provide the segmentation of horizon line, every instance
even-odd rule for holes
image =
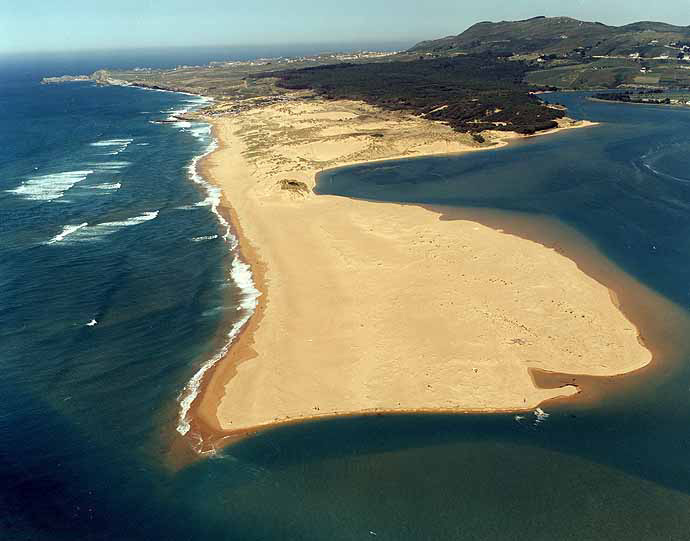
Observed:
[[[343,46],[385,45],[389,46],[397,44],[414,43],[424,40],[418,38],[411,38],[407,39],[365,39],[347,40],[313,41],[259,43],[212,44],[192,45],[154,45],[132,46],[98,47],[63,49],[35,49],[16,51],[0,50],[0,56],[48,54],[55,55],[118,52],[153,51],[177,50],[212,49],[272,48],[279,47]]]

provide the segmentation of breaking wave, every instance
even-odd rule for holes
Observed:
[[[27,200],[46,201],[50,201],[61,198],[65,192],[94,172],[93,170],[80,170],[78,171],[70,171],[39,176],[29,178],[16,188],[7,191],[7,192],[16,194]]]
[[[195,237],[191,239],[194,242],[200,242],[208,240],[213,240],[218,238],[218,235],[210,235],[206,236],[203,236]]]
[[[211,133],[211,125],[203,125],[201,126],[192,128],[188,130],[193,136],[200,139],[210,137]]]
[[[545,421],[550,415],[551,414],[545,412],[544,410],[539,407],[537,407],[534,411],[535,420],[534,423],[536,425],[541,423]]]
[[[241,315],[240,319],[234,323],[227,334],[227,340],[224,346],[200,367],[183,389],[178,398],[180,406],[177,429],[180,434],[186,435],[191,428],[189,412],[193,403],[198,396],[204,376],[220,360],[227,354],[233,342],[254,312],[261,294],[254,284],[250,266],[241,260],[239,254],[235,251],[231,267],[231,279],[241,292],[241,300],[236,309]],[[188,168],[190,179],[203,187],[207,194],[206,198],[194,206],[210,206],[222,229],[222,238],[228,245],[229,250],[234,252],[237,247],[238,242],[231,230],[230,225],[220,212],[221,190],[206,181],[198,172],[198,162],[217,148],[217,141],[213,138],[204,153],[194,158]],[[193,135],[200,138],[211,134],[210,126],[194,129]],[[210,237],[196,237],[194,241],[210,239]]]
[[[91,146],[98,147],[105,147],[112,150],[107,151],[109,152],[104,152],[104,155],[117,155],[124,151],[132,142],[134,140],[130,138],[128,139],[113,139],[100,141],[92,143],[91,142]]]
[[[239,255],[235,252],[230,271],[231,279],[241,291],[241,300],[236,309],[241,315],[239,320],[234,323],[228,332],[226,344],[200,367],[182,390],[178,398],[180,407],[176,431],[185,436],[191,428],[189,414],[190,408],[198,396],[201,384],[207,371],[226,355],[232,343],[253,313],[256,307],[260,293],[254,285],[250,267],[240,259]],[[210,142],[204,152],[192,160],[188,167],[189,178],[202,187],[206,193],[204,200],[191,205],[187,205],[177,208],[184,210],[207,205],[216,217],[221,227],[221,237],[232,253],[237,247],[238,240],[231,232],[230,225],[220,212],[221,190],[205,181],[198,171],[199,161],[217,148],[217,141],[212,137],[210,125],[188,121],[177,117],[214,100],[212,98],[190,95],[190,99],[184,101],[180,109],[169,109],[160,112],[168,115],[167,120],[172,121],[168,125],[187,131],[194,137],[201,140],[210,139]],[[194,242],[216,239],[220,235],[210,235],[192,238]]]
[[[204,363],[187,384],[180,395],[179,401],[180,407],[177,430],[181,435],[186,435],[191,427],[189,416],[189,411],[193,402],[197,398],[205,373],[227,354],[234,340],[251,317],[258,303],[260,292],[255,288],[252,278],[250,267],[239,259],[239,255],[235,255],[231,269],[231,276],[243,293],[243,298],[236,310],[244,312],[242,317],[234,323],[227,335],[227,342],[216,354]]]
[[[70,235],[83,228],[89,224],[85,222],[77,225],[70,225],[64,226],[62,232],[50,239],[46,244],[52,244],[63,240]]]
[[[159,211],[151,211],[120,221],[104,222],[92,225],[85,223],[81,224],[74,229],[65,234],[67,228],[76,226],[66,226],[62,233],[49,241],[50,243],[63,241],[66,237],[70,237],[64,242],[69,243],[91,241],[101,239],[118,231],[123,228],[134,226],[147,222],[154,219],[158,216]]]
[[[93,163],[89,164],[89,166],[100,172],[108,172],[119,171],[132,164],[131,162],[125,161],[113,161],[111,162],[101,162]]]
[[[99,185],[88,186],[88,188],[96,189],[101,190],[105,190],[112,191],[117,190],[121,188],[121,183],[117,182],[119,183],[107,183],[97,184]]]
[[[114,139],[104,140],[92,143],[91,142],[91,146],[116,146],[127,145],[131,143],[133,139],[129,138],[127,139]]]
[[[183,107],[176,109],[167,109],[160,112],[168,115],[166,119],[167,121],[171,121],[173,126],[194,132],[194,131],[199,129],[203,131],[206,129],[210,130],[210,125],[207,129],[205,124],[199,128],[192,129],[192,124],[190,121],[178,118],[181,115],[198,108],[206,104],[213,102],[213,98],[191,95],[192,98],[183,101]]]

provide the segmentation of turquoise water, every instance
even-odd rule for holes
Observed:
[[[539,422],[535,415],[380,416],[313,422],[270,430],[178,469],[170,458],[180,443],[180,400],[190,379],[217,350],[230,326],[243,316],[236,308],[246,296],[233,272],[233,256],[213,208],[213,194],[195,181],[189,167],[211,144],[206,126],[150,124],[174,110],[198,106],[196,97],[123,88],[99,88],[87,84],[41,87],[33,80],[4,78],[0,96],[0,258],[0,538],[16,540],[257,539],[687,539],[690,528],[690,377],[684,357],[677,360],[671,377],[651,378],[649,384],[591,407],[568,405],[546,407],[550,416]],[[593,130],[580,130],[466,156],[405,161],[343,169],[321,176],[321,191],[375,199],[496,208],[551,215],[579,229],[625,269],[687,309],[690,118],[688,111],[589,103],[577,94],[553,97],[570,105],[571,113],[607,123]]]

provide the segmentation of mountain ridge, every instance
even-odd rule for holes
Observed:
[[[487,52],[507,54],[563,54],[583,50],[594,56],[639,54],[643,56],[663,55],[664,49],[680,41],[690,41],[690,26],[680,26],[654,21],[639,21],[620,26],[607,25],[600,22],[583,21],[569,17],[537,17],[516,21],[483,21],[474,24],[460,34],[419,42],[407,51],[412,53],[447,54],[471,54]]]

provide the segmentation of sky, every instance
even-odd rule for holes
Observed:
[[[0,53],[134,48],[143,47],[298,44],[400,42],[412,44],[424,39],[431,39],[459,33],[476,22],[523,19],[539,15],[565,16],[617,25],[642,20],[656,20],[681,25],[690,25],[690,0],[666,0],[659,2],[644,0],[365,0],[247,0],[243,2],[212,0],[0,0]]]

